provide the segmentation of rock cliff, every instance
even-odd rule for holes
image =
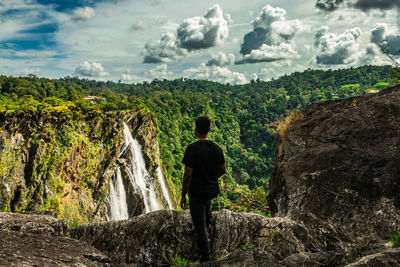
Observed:
[[[107,216],[106,199],[108,191],[108,184],[116,167],[124,163],[117,160],[124,141],[122,122],[126,122],[131,132],[142,145],[147,167],[153,177],[157,177],[157,168],[159,164],[157,149],[157,126],[152,114],[143,109],[135,112],[112,112],[100,113],[92,112],[84,114],[77,112],[71,107],[66,110],[55,110],[50,114],[37,111],[30,113],[17,111],[0,113],[0,211],[10,211],[15,212],[49,210],[57,212],[59,218],[65,218],[73,225],[91,221],[105,221]],[[142,210],[135,208],[135,214],[140,214]],[[135,198],[134,194],[127,194],[131,199]]]
[[[285,216],[304,223],[314,238],[320,241],[320,249],[342,252],[385,242],[387,234],[400,229],[400,87],[398,86],[383,91],[375,95],[370,95],[329,102],[316,103],[303,110],[304,119],[289,126],[286,136],[282,136],[277,139],[277,146],[282,150],[277,155],[273,174],[270,181],[269,203],[274,216]]]

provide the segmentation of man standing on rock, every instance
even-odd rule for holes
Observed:
[[[224,156],[221,148],[215,143],[208,139],[208,133],[210,130],[210,120],[204,116],[197,119],[195,125],[195,134],[198,140],[187,147],[182,162],[185,166],[182,187],[182,194],[180,204],[183,210],[186,202],[186,195],[189,191],[189,203],[192,220],[197,236],[197,241],[201,258],[200,262],[210,261],[211,257],[210,244],[209,246],[207,227],[210,223],[211,216],[210,201],[218,195],[219,189],[218,178],[226,173],[225,162]]]

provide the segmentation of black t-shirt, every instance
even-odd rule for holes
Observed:
[[[187,147],[183,158],[182,163],[194,169],[193,170],[192,178],[189,190],[189,197],[193,197],[205,199],[211,199],[217,196],[219,192],[218,178],[217,176],[221,167],[225,162],[224,156],[221,148],[215,143],[209,140],[199,140],[196,142],[191,144]]]

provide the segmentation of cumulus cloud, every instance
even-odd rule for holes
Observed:
[[[277,7],[275,8],[267,4],[262,10],[259,17],[252,21],[253,30],[245,35],[241,46],[240,53],[245,57],[241,60],[237,60],[237,64],[263,62],[268,62],[283,59],[283,58],[298,57],[297,53],[292,46],[294,45],[291,41],[300,27],[300,22],[297,20],[286,20],[286,12],[284,9]]]
[[[276,78],[280,76],[280,75],[276,70],[275,68],[271,68],[267,67],[268,68],[262,68],[257,72],[259,73],[253,73],[253,78],[254,80],[258,79],[266,81],[270,81],[272,78]]]
[[[26,70],[25,68],[21,74],[21,76],[25,76],[32,75],[38,76],[41,75],[41,71],[40,68],[27,68]]]
[[[268,44],[263,44],[260,48],[255,50],[251,50],[250,54],[244,55],[243,59],[239,60],[234,63],[239,64],[252,63],[263,62],[271,62],[288,58],[295,58],[299,57],[298,53],[292,48],[290,44],[284,43],[280,43],[282,44],[272,46],[266,45]]]
[[[198,68],[194,68],[188,69],[184,71],[186,77],[194,79],[205,79],[214,81],[222,83],[243,84],[248,82],[244,74],[242,73],[232,71],[226,67],[213,66],[209,67],[202,63]]]
[[[377,23],[371,31],[371,35],[370,39],[371,43],[375,44],[380,47],[386,51],[390,54],[395,55],[399,55],[400,53],[400,35],[397,35],[393,33],[390,33],[388,29],[388,25],[384,23]]]
[[[390,54],[395,55],[400,55],[400,35],[388,35],[390,36],[386,36],[385,39],[382,44],[383,48]]]
[[[387,24],[383,23],[377,23],[371,31],[371,36],[370,41],[375,44],[380,45],[384,39],[386,31],[387,31]]]
[[[75,9],[73,14],[72,19],[75,21],[85,21],[90,19],[95,16],[95,11],[93,8],[86,6],[87,7],[82,7]]]
[[[316,5],[316,7],[322,10],[327,11],[333,11],[340,7],[338,6],[343,3],[343,0],[317,0]]]
[[[231,17],[223,12],[219,5],[215,5],[209,9],[204,16],[198,16],[186,19],[178,27],[175,33],[167,33],[162,35],[161,39],[153,44],[153,42],[147,42],[145,46],[145,54],[144,63],[154,63],[175,61],[186,55],[190,51],[209,48],[221,43],[228,37],[229,32],[228,23]]]
[[[152,79],[167,79],[171,77],[172,74],[173,76],[173,72],[169,71],[168,72],[168,68],[166,64],[161,64],[163,65],[159,65],[154,68],[150,70],[145,72],[145,75]]]
[[[128,70],[126,71],[122,74],[121,75],[120,79],[121,81],[129,83],[134,82],[139,82],[143,80],[143,78],[136,75],[130,74],[132,73]]]
[[[92,63],[86,61],[82,63],[75,69],[75,73],[78,75],[92,77],[99,77],[103,76],[108,75],[107,71],[106,73],[103,66],[99,63],[94,62]]]
[[[345,6],[345,5],[366,11],[373,10],[371,9],[388,10],[394,8],[400,8],[400,1],[396,0],[317,0],[316,7],[322,10],[327,11],[333,11],[337,9],[341,6]]]
[[[145,46],[146,51],[143,63],[151,63],[170,62],[178,60],[182,58],[187,54],[187,50],[179,47],[176,37],[173,33],[167,33],[162,35],[161,39],[153,43],[148,41]]]
[[[229,17],[224,16],[222,9],[216,4],[208,10],[204,16],[198,16],[191,18],[185,19],[183,23],[178,26],[177,33],[177,37],[179,41],[180,46],[189,50],[202,49],[212,47],[224,41],[228,36],[229,32],[228,23]]]
[[[367,11],[371,9],[375,9],[386,10],[390,9],[395,8],[395,7],[400,8],[400,1],[398,0],[357,0],[354,4],[353,6],[364,11]]]
[[[352,62],[356,59],[359,47],[358,44],[361,31],[359,27],[347,30],[343,33],[338,34],[334,33],[329,33],[328,28],[322,29],[324,34],[316,34],[315,36],[319,39],[314,42],[320,50],[319,54],[316,57],[316,63],[326,65],[343,64],[347,64]]]
[[[221,67],[230,65],[234,64],[235,58],[234,54],[230,53],[228,54],[222,53],[224,52],[219,52],[218,54],[212,57],[213,58],[209,60],[206,65],[209,66],[219,66]]]
[[[360,53],[359,58],[359,64],[362,65],[380,65],[389,63],[381,59],[381,53],[376,45],[372,44],[368,44],[365,50]]]

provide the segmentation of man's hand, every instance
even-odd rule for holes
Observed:
[[[183,210],[185,210],[186,199],[186,195],[181,197],[180,206],[182,209]]]
[[[185,209],[186,199],[186,194],[187,194],[189,190],[193,172],[193,168],[189,167],[190,166],[185,165],[184,176],[183,175],[182,187],[182,191],[180,205],[183,210]]]

